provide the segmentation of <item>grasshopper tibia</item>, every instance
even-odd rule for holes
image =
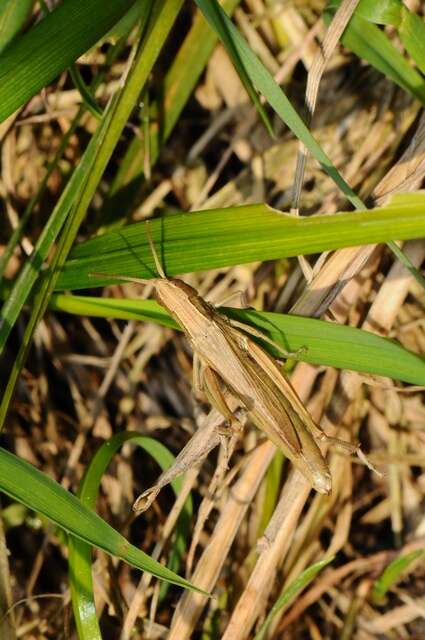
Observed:
[[[366,455],[362,450],[359,443],[353,444],[344,440],[335,437],[329,436],[325,433],[322,430],[318,436],[319,440],[326,442],[332,447],[334,447],[343,451],[349,455],[353,455],[357,456],[362,463],[370,470],[377,474],[379,477],[383,477],[383,475],[368,459]]]

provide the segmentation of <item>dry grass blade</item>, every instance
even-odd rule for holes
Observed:
[[[328,29],[320,48],[317,52],[307,76],[307,85],[305,99],[308,115],[308,120],[307,124],[311,124],[316,106],[320,83],[324,71],[328,62],[360,0],[342,0]],[[298,214],[301,193],[303,184],[307,154],[307,149],[301,142],[300,144],[294,181],[292,207],[293,213]]]
[[[209,542],[201,557],[193,574],[194,581],[211,589],[213,588],[222,569],[229,550],[233,543],[243,518],[255,494],[274,453],[274,446],[270,443],[263,443],[250,457],[243,469],[240,477],[233,486],[223,507],[213,533],[210,538]],[[191,637],[195,625],[208,600],[203,597],[193,597],[187,592],[181,598],[174,614],[168,640],[184,640]]]
[[[348,282],[358,274],[372,256],[375,247],[371,245],[366,247],[343,249],[334,253],[309,284],[306,290],[292,307],[291,312],[301,315],[320,317],[329,307],[338,294],[342,291]],[[377,198],[379,202],[385,201],[390,194],[406,191],[413,191],[419,187],[425,177],[425,115],[422,115],[412,140],[402,156],[374,189],[373,196]]]

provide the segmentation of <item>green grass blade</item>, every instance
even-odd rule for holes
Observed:
[[[21,30],[24,26],[32,11],[35,0],[3,0],[0,7],[0,53],[10,44],[13,39]]]
[[[215,27],[221,38],[226,49],[232,59],[239,78],[271,137],[274,137],[273,129],[267,114],[260,100],[255,88],[252,77],[246,69],[243,55],[235,44],[235,41],[230,32],[227,25],[227,15],[220,5],[214,0],[207,2],[203,0],[195,0],[200,8],[203,10],[204,14]]]
[[[92,94],[90,90],[85,83],[83,79],[77,66],[74,64],[69,67],[70,74],[75,86],[80,93],[83,102],[88,111],[97,119],[99,120],[102,118],[103,112],[97,103],[95,98]]]
[[[71,535],[75,536],[89,544],[97,547],[109,554],[117,557],[143,571],[147,571],[161,579],[166,580],[183,587],[198,590],[192,584],[152,559],[146,554],[132,545],[119,533],[87,507],[75,496],[66,490],[56,482],[39,471],[29,463],[12,454],[4,449],[0,448],[0,490],[30,508],[41,513]]]
[[[239,321],[256,327],[286,350],[292,352],[305,348],[299,355],[297,359],[314,364],[330,366],[389,377],[413,384],[425,385],[425,360],[420,356],[406,349],[394,341],[357,328],[337,324],[315,319],[270,312],[221,308],[226,315]],[[163,308],[153,300],[104,298],[63,295],[53,295],[51,301],[51,308],[59,311],[95,317],[107,317],[155,322],[172,328],[180,329]],[[281,353],[275,350],[268,343],[264,343],[263,347],[277,357],[281,357]]]
[[[424,550],[420,549],[404,555],[399,556],[392,561],[385,569],[379,578],[375,582],[372,591],[372,601],[376,604],[381,604],[385,602],[385,597],[389,589],[400,579],[403,572],[415,561],[424,555]]]
[[[202,211],[185,214],[166,215],[151,222],[153,237],[167,274],[173,275],[289,256],[304,255],[350,246],[421,237],[425,236],[425,192],[418,192],[393,199],[390,204],[383,207],[363,211],[306,217],[297,217],[280,213],[263,204]],[[88,275],[94,271],[144,278],[153,276],[155,269],[145,230],[145,223],[138,223],[87,241],[74,248],[56,284],[57,290],[86,288],[113,282],[107,278],[95,280]]]
[[[265,478],[263,482],[264,486],[263,500],[261,502],[261,512],[257,532],[257,537],[260,538],[263,534],[272,516],[278,500],[282,484],[282,473],[286,459],[281,449],[277,449],[267,470]]]
[[[267,631],[275,615],[283,609],[288,607],[298,594],[309,585],[320,572],[324,568],[334,560],[333,556],[316,563],[304,570],[288,587],[284,589],[267,616],[259,631],[255,636],[255,640],[263,640],[266,636]]]
[[[399,28],[399,35],[406,49],[423,74],[425,74],[425,24],[420,17],[407,9],[407,7],[403,7],[402,16],[402,21]]]
[[[91,545],[71,535],[68,540],[69,554],[68,560],[70,580],[71,596],[78,634],[80,639],[101,640],[101,635],[97,617],[94,599],[91,563]],[[131,442],[146,450],[155,460],[163,470],[169,467],[174,462],[174,457],[165,446],[152,438],[145,437],[135,432],[123,432],[112,437],[99,448],[89,465],[79,488],[78,495],[82,503],[90,509],[94,509],[102,477],[117,450],[126,442]],[[176,545],[184,544],[185,525],[193,513],[190,497],[185,504],[177,526],[177,536]],[[171,483],[176,496],[181,489],[183,480],[180,476]]]
[[[355,12],[356,15],[372,23],[386,25],[398,26],[401,20],[401,14],[402,4],[400,0],[381,0],[377,3],[376,0],[360,0]],[[327,4],[326,10],[335,13],[341,3],[341,0],[329,0]]]
[[[55,79],[58,75],[106,34],[133,4],[134,0],[116,0],[112,2],[104,2],[104,0],[66,0],[20,38],[12,43],[0,57],[0,122],[25,103],[43,87]]]
[[[425,80],[409,63],[390,41],[386,34],[376,26],[356,13],[352,18],[341,40],[344,46],[355,53],[358,57],[364,59],[387,77],[418,99],[421,103],[425,105]],[[324,14],[325,21],[329,23],[333,12],[329,11]]]

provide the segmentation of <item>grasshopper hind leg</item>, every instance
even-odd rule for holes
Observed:
[[[362,463],[370,470],[377,474],[380,477],[382,477],[382,473],[378,471],[374,465],[370,462],[364,452],[363,452],[359,443],[351,443],[342,439],[330,436],[320,429],[318,428],[317,438],[321,441],[329,444],[329,446],[343,451],[348,455],[356,455]]]
[[[229,424],[229,427],[224,427],[223,434],[232,435],[233,433],[241,430],[241,424],[235,413],[230,407],[223,392],[221,379],[214,370],[207,366],[202,368],[201,373],[202,386],[212,406],[214,406],[223,416]]]
[[[307,351],[307,347],[303,346],[298,349],[294,352],[287,351],[279,344],[270,338],[261,331],[245,323],[236,320],[230,319],[230,325],[260,339],[274,347],[285,358],[299,358]]]

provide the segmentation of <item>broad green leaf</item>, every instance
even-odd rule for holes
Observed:
[[[372,599],[375,604],[381,604],[385,602],[385,597],[389,589],[400,579],[402,575],[414,561],[423,556],[424,552],[423,548],[404,555],[401,555],[394,559],[385,569],[379,578],[375,581],[372,592]]]
[[[425,360],[417,354],[409,351],[396,342],[360,329],[315,319],[269,312],[250,310],[240,310],[222,307],[220,310],[228,316],[257,328],[288,352],[300,352],[296,359],[311,363],[349,369],[376,375],[386,376],[414,384],[425,385]],[[105,298],[91,298],[82,296],[54,295],[51,300],[51,309],[82,315],[151,321],[178,329],[177,325],[159,304],[152,300]],[[264,347],[277,357],[281,357],[281,353],[271,347],[268,343],[263,343]]]
[[[334,560],[334,556],[332,556],[310,566],[301,573],[288,587],[284,589],[267,616],[259,631],[255,636],[255,640],[263,640],[266,636],[267,631],[273,620],[273,617],[281,610],[288,607],[298,594],[309,585],[320,572],[324,568]]]
[[[70,534],[114,556],[143,571],[148,571],[159,578],[189,589],[198,590],[190,583],[151,558],[133,545],[71,493],[67,491],[60,485],[27,462],[21,459],[0,447],[0,490],[28,507],[44,515]]]
[[[14,41],[0,57],[0,122],[25,103],[42,88],[52,81],[75,60],[97,42],[124,14],[135,0],[116,0],[112,2],[104,2],[104,0],[64,0],[59,6],[20,38]]]
[[[394,198],[390,205],[370,210],[306,217],[297,217],[282,213],[262,204],[163,216],[151,222],[153,238],[167,274],[172,275],[264,260],[271,260],[289,256],[304,255],[350,246],[421,237],[425,236],[425,191]],[[155,275],[155,269],[145,230],[145,223],[141,222],[84,242],[74,248],[56,284],[56,289],[82,289],[113,282],[107,278],[94,279],[88,274],[98,272],[145,278]]]
[[[0,0],[0,53],[7,47],[16,35],[20,32],[31,13],[36,0]]]
[[[69,550],[69,567],[71,595],[78,634],[80,639],[101,640],[101,636],[94,599],[91,560],[91,546],[85,542],[73,536],[69,536],[68,542]],[[145,437],[135,432],[123,432],[117,434],[100,446],[98,450],[88,466],[78,492],[78,496],[83,504],[90,509],[94,510],[102,476],[105,472],[115,453],[124,443],[131,442],[146,450],[155,460],[163,470],[169,467],[174,461],[174,457],[165,446],[152,438]],[[192,504],[189,497],[185,504],[177,526],[177,538],[174,546],[180,556],[185,544],[185,539],[187,524],[192,512]],[[179,477],[171,483],[177,496],[184,480]]]

